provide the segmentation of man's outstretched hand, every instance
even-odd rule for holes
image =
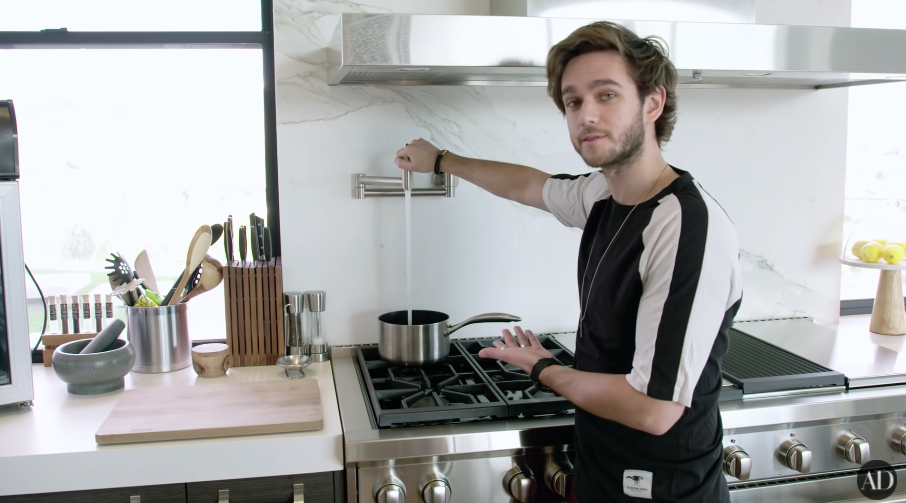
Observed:
[[[494,340],[494,348],[484,348],[479,353],[479,357],[498,359],[518,367],[525,372],[530,374],[533,366],[541,359],[553,357],[551,353],[545,348],[541,344],[530,330],[523,331],[521,327],[514,327],[516,334],[516,339],[508,329],[503,330],[504,341]]]

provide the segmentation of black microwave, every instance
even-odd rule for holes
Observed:
[[[18,180],[19,174],[17,133],[15,111],[12,100],[0,100],[0,180]]]

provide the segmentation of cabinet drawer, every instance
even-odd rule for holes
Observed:
[[[71,503],[130,503],[131,496],[138,496],[140,503],[173,503],[186,501],[186,484],[170,484],[169,485],[147,486],[107,489],[76,491],[10,496],[0,496],[0,503],[58,503],[62,502]]]
[[[335,503],[334,494],[334,474],[330,472],[321,473],[283,476],[190,483],[186,485],[187,503],[220,503],[219,491],[228,489],[228,503],[293,503],[293,484],[303,484],[304,496],[304,503]]]

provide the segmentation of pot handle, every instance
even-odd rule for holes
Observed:
[[[520,317],[504,313],[484,313],[486,314],[477,315],[459,323],[448,327],[444,332],[445,337],[462,328],[470,324],[490,322],[517,322],[522,321]]]

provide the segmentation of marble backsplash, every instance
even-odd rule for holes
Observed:
[[[328,87],[326,49],[342,12],[404,12],[488,15],[488,0],[431,1],[381,0],[371,2],[276,0],[275,6],[278,136],[284,287],[287,291],[317,289],[327,290],[327,333],[330,344],[377,342],[377,315],[406,307],[403,198],[353,199],[350,191],[353,173],[393,176],[400,174],[392,161],[396,149],[417,136],[460,154],[530,165],[552,173],[588,171],[568,142],[565,123],[543,88],[453,87]],[[804,315],[828,322],[838,317],[840,268],[836,260],[842,225],[847,103],[847,90],[787,90],[713,89],[679,91],[679,121],[672,141],[664,149],[669,162],[692,173],[727,211],[739,230],[745,292],[738,320]],[[447,312],[454,323],[483,312],[508,312],[523,317],[522,325],[540,332],[572,330],[578,318],[576,255],[580,232],[565,228],[546,213],[497,198],[462,180],[454,198],[425,197],[413,199],[413,307]],[[461,330],[463,336],[496,335],[501,325],[478,325]]]

